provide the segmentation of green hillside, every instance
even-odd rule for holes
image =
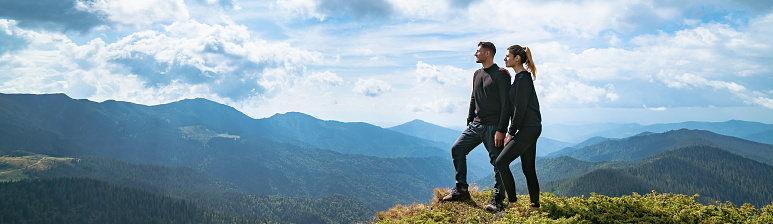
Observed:
[[[654,134],[642,134],[622,139],[617,139],[609,140],[578,149],[566,154],[566,155],[580,160],[589,161],[637,161],[663,152],[691,146],[704,145],[716,147],[747,158],[761,162],[773,165],[773,145],[754,142],[735,137],[726,136],[707,131],[682,129],[678,130]]]
[[[674,130],[685,129],[705,130],[723,135],[742,138],[753,141],[769,144],[773,144],[773,135],[769,135],[773,130],[773,124],[736,120],[730,120],[722,122],[706,122],[692,121],[677,123],[666,123],[646,125],[642,125],[634,123],[624,124],[603,123],[579,124],[570,125],[564,124],[554,124],[546,125],[543,131],[542,136],[569,142],[578,142],[592,137],[599,136],[607,138],[626,138],[644,132],[649,132],[660,133]]]
[[[399,203],[429,200],[429,196],[422,193],[435,187],[453,185],[452,165],[444,152],[442,157],[410,157],[415,156],[437,155],[440,149],[425,147],[428,141],[363,123],[348,123],[319,120],[306,115],[290,114],[259,120],[253,119],[230,107],[203,99],[195,99],[154,106],[149,106],[113,101],[98,103],[86,100],[74,100],[62,94],[42,95],[0,94],[0,150],[10,151],[19,150],[59,157],[82,158],[88,156],[98,156],[132,163],[191,168],[226,182],[247,193],[298,197],[317,198],[332,194],[340,194],[368,203],[372,208],[384,209]],[[337,147],[337,151],[356,152],[377,152],[388,158],[342,153],[308,146],[328,142],[324,147]],[[321,142],[297,141],[292,139],[313,138],[314,133],[331,133],[330,139],[320,135]],[[373,138],[364,136],[381,136],[376,145]],[[148,186],[153,183],[140,183]]]
[[[58,166],[43,170],[30,170],[23,172],[31,178],[43,178],[41,179],[64,177],[74,177],[94,179],[132,188],[136,188],[145,190],[155,194],[177,196],[189,192],[239,192],[240,190],[232,184],[213,177],[205,173],[186,167],[173,167],[145,164],[136,164],[97,157],[86,157],[73,160],[70,164]]]
[[[255,129],[254,133],[266,138],[274,138],[302,146],[325,149],[343,153],[368,155],[382,157],[429,157],[433,156],[445,158],[449,155],[435,142],[393,131],[369,124],[360,122],[347,123],[336,121],[324,121],[302,113],[293,112],[282,114],[277,114],[268,118],[255,120],[254,124],[261,129]]]
[[[632,165],[626,162],[588,162],[579,160],[566,156],[562,156],[555,158],[538,158],[535,162],[535,167],[539,181],[543,185],[548,182],[578,176],[598,169],[614,167],[624,167]],[[523,194],[527,192],[525,176],[520,171],[522,170],[520,162],[516,162],[509,167],[513,173],[517,192]],[[494,183],[494,178],[493,174],[491,174],[475,182],[479,186],[492,186]]]
[[[0,183],[0,223],[7,223],[268,223],[266,219],[255,216],[237,216],[200,207],[191,202],[164,196],[159,196],[145,191],[122,187],[94,180],[75,178],[61,178],[45,180],[28,180],[13,182]]]
[[[97,157],[88,157],[80,159],[52,157],[38,154],[17,151],[8,153],[0,153],[0,164],[7,168],[0,172],[0,181],[9,177],[21,177],[14,180],[33,179],[44,179],[73,177],[93,179],[131,188],[139,189],[151,193],[184,199],[197,205],[232,214],[263,217],[268,220],[280,222],[305,223],[313,219],[314,223],[353,223],[371,220],[375,211],[370,205],[343,195],[332,194],[316,199],[280,196],[262,196],[246,194],[236,188],[231,184],[187,167],[171,167],[143,164],[135,164]],[[6,173],[12,170],[19,173]]]
[[[706,146],[693,146],[663,153],[633,164],[624,168],[612,168],[598,169],[579,176],[545,183],[541,190],[563,196],[573,196],[588,195],[592,192],[610,196],[619,196],[629,194],[633,192],[648,192],[652,190],[660,192],[667,192],[692,195],[697,194],[702,195],[696,199],[699,203],[710,204],[716,201],[730,201],[737,204],[749,203],[759,207],[773,202],[773,176],[767,174],[773,173],[773,166],[742,157],[717,148]]]
[[[703,205],[695,201],[696,196],[688,196],[680,194],[662,194],[654,192],[643,195],[635,193],[618,197],[610,197],[596,194],[580,197],[559,197],[549,193],[542,193],[540,198],[541,210],[534,212],[507,213],[500,217],[485,211],[484,207],[491,196],[490,191],[471,190],[472,200],[461,202],[452,202],[438,203],[439,199],[450,191],[446,189],[435,189],[436,198],[429,204],[413,204],[408,206],[398,205],[388,210],[377,214],[378,223],[769,223],[773,222],[773,203],[761,208],[756,208],[750,204],[746,204],[739,207],[731,203],[723,203],[716,205]],[[527,195],[519,195],[519,205],[525,209],[529,200]]]
[[[594,136],[601,136],[613,138],[622,138],[634,135],[643,132],[651,132],[660,133],[674,130],[685,129],[689,129],[704,130],[723,135],[742,138],[754,141],[759,139],[747,138],[747,136],[751,136],[766,133],[773,131],[773,125],[756,122],[732,120],[721,122],[702,122],[692,121],[677,123],[655,124],[637,127],[633,125],[629,126],[623,126],[595,133]],[[769,134],[768,137],[760,140],[759,142],[770,144],[773,139]]]

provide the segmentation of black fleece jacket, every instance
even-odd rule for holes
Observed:
[[[509,122],[509,118],[511,114],[511,106],[509,98],[510,86],[510,77],[505,71],[500,71],[498,65],[494,64],[487,68],[482,68],[475,71],[473,79],[473,88],[467,121],[485,125],[496,125],[499,132],[505,133]]]
[[[517,130],[527,126],[541,126],[541,115],[539,107],[539,104],[532,77],[530,72],[523,71],[516,74],[512,85],[509,92],[509,98],[514,108],[512,109],[511,124],[508,132],[514,136]]]

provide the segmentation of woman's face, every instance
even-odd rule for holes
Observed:
[[[508,67],[515,67],[517,64],[519,60],[519,56],[511,54],[509,50],[506,53],[504,60],[505,62],[505,66]]]

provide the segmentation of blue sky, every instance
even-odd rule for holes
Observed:
[[[479,41],[492,41],[499,49],[494,61],[503,66],[504,49],[513,44],[531,47],[538,70],[536,85],[545,124],[604,122],[649,124],[666,122],[743,120],[773,123],[773,1],[734,1],[616,1],[388,0],[273,0],[251,1],[225,0],[39,0],[16,1],[0,0],[0,93],[65,93],[74,98],[101,101],[112,99],[150,105],[167,103],[187,98],[206,98],[232,106],[257,119],[290,111],[299,111],[322,119],[346,121],[361,121],[384,126],[391,126],[417,119],[452,127],[462,126],[466,117],[473,71],[481,66],[474,61],[473,54]]]

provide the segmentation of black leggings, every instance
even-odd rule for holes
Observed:
[[[539,185],[535,168],[536,146],[536,142],[542,131],[542,126],[524,127],[517,132],[510,142],[507,143],[504,148],[495,161],[496,166],[500,173],[501,179],[508,196],[510,202],[517,202],[517,197],[514,179],[509,167],[510,163],[520,156],[521,158],[522,169],[525,176],[532,205],[539,208]]]

